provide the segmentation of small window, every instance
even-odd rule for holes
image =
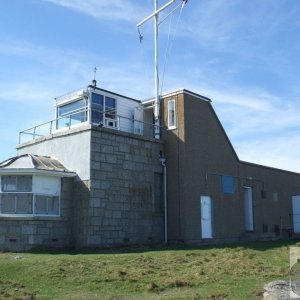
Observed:
[[[51,196],[40,195],[36,195],[35,198],[35,214],[48,215],[59,215],[59,197]]]
[[[233,194],[235,193],[235,189],[234,178],[233,176],[227,176],[223,175],[222,178],[222,189],[223,193],[229,194]]]
[[[4,192],[31,192],[32,190],[32,176],[2,176],[1,183],[3,193]]]
[[[114,120],[116,117],[116,99],[109,97],[105,97],[105,116],[106,118]]]
[[[92,93],[91,100],[92,98],[92,114],[91,112],[92,118],[92,123],[98,123],[96,124],[103,123],[103,115],[104,99],[103,95]]]
[[[32,194],[22,194],[6,193],[8,194],[3,193],[1,196],[1,213],[4,214],[32,214]]]
[[[175,129],[176,127],[176,107],[175,100],[169,100],[168,103],[168,128],[171,129]]]

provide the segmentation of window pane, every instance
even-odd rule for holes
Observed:
[[[32,190],[32,176],[17,176],[17,191],[20,192],[31,192]]]
[[[51,215],[59,215],[59,198],[57,197],[49,197],[48,202],[48,214]]]
[[[168,103],[168,127],[175,127],[176,125],[176,117],[175,104],[175,100],[170,100]]]
[[[96,123],[98,124],[103,122],[103,105],[104,99],[103,95],[95,94],[97,93],[92,93],[92,123]]]
[[[95,111],[93,108],[92,113],[92,123],[96,123],[98,124],[103,122],[103,112]]]
[[[3,176],[1,177],[2,187],[2,191],[16,191],[17,189],[17,185],[16,176]]]
[[[103,107],[103,95],[95,94],[97,93],[92,93],[92,104],[94,104],[99,105]]]
[[[222,189],[223,193],[232,194],[236,193],[235,192],[235,190],[234,177],[230,176],[223,175],[221,178],[222,184]]]
[[[116,115],[116,108],[115,110],[116,104],[116,99],[109,97],[105,97],[105,117],[111,119],[115,119]]]
[[[10,214],[15,213],[15,194],[2,194],[1,197],[1,213],[4,214]]]
[[[115,108],[115,105],[116,99],[110,97],[106,97],[105,99],[105,103],[106,109],[110,109]]]
[[[86,113],[87,112],[80,112],[72,114],[70,118],[71,124],[72,125],[81,123],[86,121],[87,120]]]
[[[15,194],[16,200],[16,213],[19,214],[32,214],[32,194]]]
[[[57,197],[46,196],[40,195],[36,195],[35,198],[35,212],[36,214],[49,215],[59,215],[59,198]]]
[[[47,214],[47,196],[35,196],[35,214]]]
[[[84,110],[86,107],[86,100],[83,99],[63,105],[58,107],[58,117],[70,114],[73,112],[80,110]]]

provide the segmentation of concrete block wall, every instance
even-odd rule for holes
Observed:
[[[97,246],[133,243],[144,243],[161,242],[163,238],[163,216],[161,191],[162,187],[162,167],[159,161],[159,154],[164,148],[162,142],[126,133],[103,128],[94,127],[91,133],[91,163],[90,200],[88,212],[88,227],[85,244],[91,246]]]
[[[0,217],[0,251],[22,251],[39,246],[59,246],[68,247],[73,246],[74,242],[73,237],[73,229],[72,225],[73,213],[72,201],[73,185],[73,179],[65,178],[62,181],[61,204],[61,217],[42,217],[38,216],[30,217]]]

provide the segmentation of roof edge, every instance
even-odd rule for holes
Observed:
[[[300,173],[296,172],[297,171],[292,171],[284,169],[276,168],[277,167],[268,166],[256,163],[249,162],[240,160],[240,164],[243,164],[255,167],[257,167],[269,169],[276,171],[288,173],[296,175],[300,175]]]
[[[210,102],[211,104],[212,100],[210,98],[203,96],[199,94],[183,88],[181,89],[180,89],[168,92],[161,95],[161,98],[165,98],[175,96],[179,94],[185,94],[190,95],[203,101]],[[155,100],[155,98],[150,98],[141,102],[142,104],[146,104],[150,102]]]
[[[47,175],[59,177],[75,177],[78,175],[77,174],[73,172],[53,171],[49,170],[45,170],[29,169],[21,169],[15,168],[17,169],[0,169],[0,175],[4,175],[2,174],[9,175],[20,175],[18,174],[26,175],[24,174],[33,175]]]

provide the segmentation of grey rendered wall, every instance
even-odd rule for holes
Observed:
[[[86,245],[106,245],[130,243],[142,243],[161,242],[163,238],[163,216],[161,192],[162,188],[162,168],[159,161],[159,153],[164,149],[161,142],[122,132],[101,128],[92,128],[91,158],[91,175],[90,190],[91,194],[88,212],[89,218],[88,234],[86,241]]]
[[[73,179],[65,178],[62,181],[61,204],[61,217],[13,217],[15,218],[7,217],[0,217],[0,251],[23,251],[38,246],[71,247],[74,245],[73,232],[73,207],[72,203],[73,183]]]
[[[76,129],[66,130],[25,143],[17,146],[18,155],[27,154],[33,154],[46,156],[50,156],[59,160],[66,167],[71,171],[76,172],[78,176],[81,180],[90,180],[90,132],[91,125],[81,125]]]

